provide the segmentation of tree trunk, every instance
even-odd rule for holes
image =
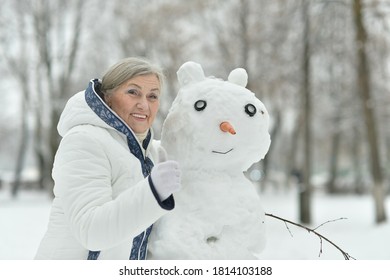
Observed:
[[[327,184],[327,192],[333,194],[338,192],[338,187],[337,187],[335,182],[337,177],[338,165],[338,159],[341,137],[341,132],[337,129],[332,133],[331,148],[329,172],[329,180]],[[336,123],[338,123],[339,122],[340,114],[341,113],[337,112]]]
[[[240,2],[239,19],[239,24],[241,37],[240,40],[241,45],[240,52],[240,62],[241,66],[239,67],[242,67],[248,70],[249,51],[250,49],[250,34],[248,34],[248,26],[249,6],[249,2],[245,0],[241,0]],[[248,83],[247,88],[251,88],[250,82],[248,80]]]
[[[329,166],[329,179],[327,183],[327,192],[331,194],[336,193],[340,191],[336,183],[338,168],[339,155],[340,151],[340,147],[342,136],[340,125],[342,117],[342,110],[340,109],[340,105],[335,102],[340,103],[340,99],[336,97],[338,93],[343,91],[343,88],[338,84],[333,65],[331,65],[329,70],[329,74],[331,78],[330,92],[331,92],[332,99],[334,102],[333,106],[336,110],[334,114],[334,118],[332,118],[334,126],[331,130],[331,148]]]
[[[11,192],[13,197],[17,196],[20,186],[21,182],[23,169],[24,167],[27,154],[28,143],[29,139],[28,134],[29,134],[28,119],[28,100],[28,96],[27,87],[25,83],[27,81],[22,81],[23,93],[22,103],[21,118],[21,123],[20,144],[17,157],[14,173],[14,180]]]
[[[374,184],[373,189],[373,193],[375,205],[376,217],[376,222],[381,223],[386,221],[386,215],[384,201],[385,194],[384,191],[384,185],[380,162],[380,156],[378,148],[378,136],[374,113],[371,89],[370,86],[370,74],[366,50],[367,36],[362,16],[362,5],[361,0],[354,0],[353,4],[353,8],[356,31],[356,41],[358,61],[358,88],[361,98],[363,107],[365,122],[371,165],[371,173]]]
[[[273,126],[270,132],[271,141],[273,141],[273,145],[271,145],[268,152],[267,151],[267,156],[263,159],[262,164],[262,168],[264,176],[262,181],[263,190],[265,185],[267,185],[269,165],[270,159],[276,146],[275,143],[275,139],[278,139],[278,135],[281,131],[282,113],[280,112],[282,111],[277,108],[274,112],[273,116],[274,122]]]
[[[296,166],[301,164],[297,164],[297,153],[299,145],[300,136],[303,129],[303,118],[301,114],[300,113],[298,117],[297,118],[296,124],[292,131],[290,139],[291,139],[291,143],[289,147],[289,150],[288,155],[286,161],[286,174],[288,174],[287,179],[288,177],[288,179],[286,183],[290,188],[291,183],[290,182],[290,178],[295,177],[296,181],[297,181],[300,187],[301,183],[302,185],[301,174],[302,171],[298,168]]]
[[[360,134],[356,126],[353,130],[352,142],[351,149],[352,156],[351,157],[353,162],[352,163],[354,174],[354,183],[355,187],[354,190],[356,194],[362,194],[364,193],[364,189],[362,177],[361,166],[361,156],[360,147],[359,143],[361,143],[360,138]]]
[[[299,195],[300,201],[300,221],[307,224],[311,222],[311,197],[312,189],[310,180],[312,163],[311,158],[312,151],[311,146],[312,142],[311,137],[311,108],[310,79],[310,34],[309,5],[309,1],[304,0],[302,5],[303,9],[302,12],[304,28],[304,39],[303,62],[303,86],[302,90],[304,119],[304,152],[303,177],[303,185]]]

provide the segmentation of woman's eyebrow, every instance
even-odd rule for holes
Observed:
[[[142,90],[142,86],[139,85],[135,83],[131,83],[126,86],[134,86],[141,90]],[[160,91],[160,89],[158,88],[153,88],[149,91]]]
[[[143,88],[139,85],[134,83],[131,83],[126,86],[134,86],[140,89],[141,89]]]

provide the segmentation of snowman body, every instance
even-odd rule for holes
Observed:
[[[261,206],[261,202],[253,184],[245,177],[244,172],[254,163],[265,157],[270,145],[270,137],[268,132],[269,120],[268,112],[263,104],[252,92],[245,88],[247,81],[247,75],[245,69],[236,69],[231,72],[227,81],[211,78],[206,78],[200,65],[193,62],[186,62],[178,71],[179,83],[181,87],[163,125],[161,141],[170,158],[178,161],[182,172],[182,190],[175,194],[175,209],[168,213],[155,224],[149,240],[148,254],[150,259],[255,259],[265,246],[265,233],[264,212]]]

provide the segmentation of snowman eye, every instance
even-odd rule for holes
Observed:
[[[200,111],[204,110],[206,108],[207,104],[207,102],[203,100],[199,100],[195,102],[194,106],[195,110]]]
[[[255,106],[252,104],[247,104],[245,107],[245,112],[251,117],[252,117],[256,114],[257,110]]]

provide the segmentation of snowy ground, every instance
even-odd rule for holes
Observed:
[[[390,260],[390,221],[380,225],[375,225],[374,206],[372,197],[368,195],[361,196],[351,195],[331,196],[324,194],[316,194],[313,198],[312,208],[313,212],[313,223],[307,227],[314,228],[326,222],[331,221],[315,230],[330,240],[355,259],[362,260]],[[320,256],[321,242],[317,236],[303,229],[287,224],[288,230],[284,222],[268,217],[267,246],[261,258],[272,260],[288,259],[307,260],[344,260],[342,253],[323,239],[322,243],[322,252]],[[265,211],[292,221],[298,221],[297,196],[296,192],[284,193],[264,194],[262,198]],[[390,198],[387,197],[386,204],[388,216],[390,220]]]
[[[348,218],[327,223],[316,230],[329,239],[354,258],[361,260],[390,260],[390,222],[377,226],[374,221],[374,207],[371,196],[354,196],[350,195],[338,196],[330,196],[322,194],[316,194],[313,199],[313,224],[308,226],[313,228],[325,222],[341,218]],[[0,193],[0,260],[28,260],[33,258],[38,245],[45,230],[49,215],[51,200],[46,194],[34,191],[23,191],[16,200],[11,199],[9,192],[2,189]],[[268,229],[267,234],[267,246],[260,258],[271,260],[343,260],[341,252],[322,240],[322,253],[319,258],[321,244],[320,239],[315,235],[292,225],[286,226],[283,222],[267,216]],[[297,195],[295,191],[285,192],[269,192],[262,194],[263,205],[266,212],[297,222]],[[387,198],[387,213],[390,217],[390,198]]]

